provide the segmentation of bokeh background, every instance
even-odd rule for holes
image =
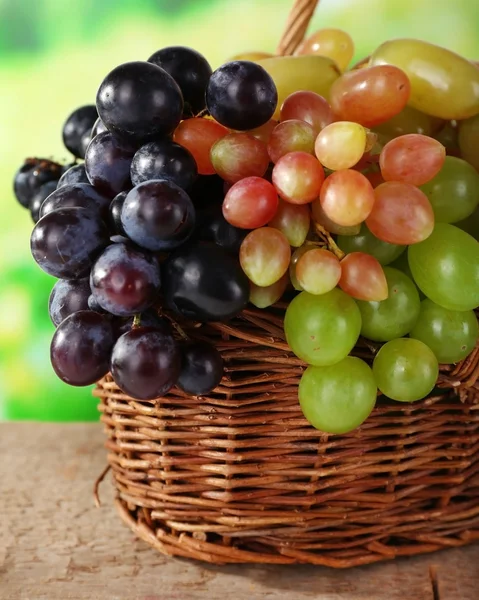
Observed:
[[[129,60],[144,60],[160,47],[180,44],[194,47],[207,57],[214,69],[236,53],[249,50],[274,51],[293,0],[76,0],[0,0],[0,376],[0,419],[89,420],[97,418],[96,403],[88,389],[67,387],[56,379],[49,363],[49,345],[53,330],[47,311],[48,296],[54,281],[34,264],[29,251],[30,215],[16,204],[12,191],[12,175],[26,156],[43,156],[69,159],[61,141],[61,128],[66,117],[76,106],[94,102],[96,91],[103,77],[116,65]],[[383,41],[393,37],[419,37],[454,50],[471,59],[479,59],[479,2],[475,0],[322,0],[309,30],[332,26],[348,30],[356,44],[356,60],[364,57]]]

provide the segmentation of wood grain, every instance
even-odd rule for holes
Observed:
[[[102,509],[94,508],[92,493],[93,482],[105,465],[104,437],[98,424],[57,425],[33,423],[16,424],[0,423],[0,477],[0,599],[5,600],[222,600],[227,596],[240,600],[455,600],[479,600],[479,545],[449,550],[431,555],[343,571],[307,566],[243,566],[211,567],[190,561],[166,559],[145,544],[134,539],[128,529],[123,526],[113,508],[113,491],[108,481],[101,489]]]

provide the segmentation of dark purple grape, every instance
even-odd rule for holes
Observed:
[[[184,147],[169,140],[150,142],[139,149],[134,156],[131,165],[131,180],[134,186],[149,180],[166,179],[171,181],[183,189],[188,190],[193,184],[197,177],[197,166],[195,160],[190,152]]]
[[[49,274],[62,279],[77,279],[85,277],[88,273],[96,258],[109,243],[108,231],[105,225],[96,214],[86,208],[63,208],[54,211],[40,219],[34,228],[31,237],[31,251],[35,260],[42,269]]]
[[[128,192],[120,192],[111,202],[109,208],[109,223],[111,231],[116,235],[122,236],[126,238],[126,234],[123,228],[121,221],[121,212],[123,207],[124,201],[126,197]]]
[[[58,188],[68,185],[79,183],[90,184],[89,180],[87,176],[84,164],[77,164],[72,166],[67,170],[63,173],[58,182],[57,187]]]
[[[177,384],[179,388],[189,394],[196,396],[207,394],[216,388],[222,379],[224,372],[224,364],[220,353],[214,346],[206,342],[196,341],[191,341],[181,346],[182,365]]]
[[[172,336],[154,327],[140,327],[131,330],[120,337],[114,346],[111,361],[111,373],[117,385],[127,394],[134,398],[146,400],[158,398],[168,392],[176,383],[180,370],[181,360],[178,346]]]
[[[85,167],[88,178],[91,184],[104,194],[112,198],[122,191],[131,190],[130,170],[131,162],[137,148],[107,132],[96,135],[88,147],[85,158]]]
[[[197,211],[197,225],[196,230],[198,239],[205,241],[211,241],[222,247],[226,250],[233,253],[238,254],[242,242],[249,232],[248,230],[237,228],[227,222],[223,215],[222,206],[217,204],[207,208]]]
[[[192,187],[187,191],[195,207],[199,209],[209,207],[216,204],[222,205],[225,196],[224,185],[224,180],[217,175],[199,175]]]
[[[172,133],[179,123],[182,115],[183,107],[183,99],[180,88],[173,78],[163,69],[148,62],[137,61],[123,64],[117,67],[107,75],[100,86],[97,95],[97,107],[99,115],[108,130],[140,145],[159,137]]]
[[[217,321],[226,320],[235,316],[246,306],[249,298],[249,282],[238,261],[219,246],[194,243],[178,249],[163,263],[162,278],[163,292],[166,303],[173,309],[182,315],[193,320],[202,321]]]
[[[89,310],[101,313],[107,313],[99,304],[96,300],[92,293],[89,295],[87,302],[88,308]]]
[[[91,139],[92,139],[97,135],[104,132],[108,131],[105,125],[99,117],[95,122],[92,128],[91,133]]]
[[[79,108],[72,112],[66,121],[63,127],[63,142],[67,149],[75,156],[79,158],[84,158],[84,149],[82,146],[82,138],[85,133],[90,133],[93,126],[98,117],[97,111],[95,105],[87,105]]]
[[[85,155],[88,147],[92,139],[91,131],[89,130],[85,132],[81,138],[80,143],[80,152],[81,152],[83,159]]]
[[[110,202],[109,198],[101,194],[89,183],[77,183],[73,184],[68,184],[56,189],[43,203],[40,210],[40,218],[55,210],[62,208],[73,207],[79,207],[87,209],[98,215],[103,219],[107,218]]]
[[[112,349],[115,341],[113,329],[110,319],[106,316],[90,311],[79,311],[71,315],[60,323],[52,339],[50,353],[52,365],[58,377],[67,384],[74,386],[84,386],[91,385],[108,373]]]
[[[194,207],[187,193],[169,180],[153,180],[142,183],[131,190],[125,198],[121,214],[121,222],[128,237],[141,247],[154,251],[169,250],[177,247],[186,241],[193,231],[195,220],[195,212]]]
[[[28,208],[35,193],[39,190],[41,186],[50,181],[58,181],[63,171],[62,166],[48,159],[36,158],[27,158],[14,177],[14,192],[17,200],[23,207]]]
[[[237,130],[249,130],[260,126],[267,122],[273,115],[277,105],[278,97],[276,87],[273,80],[263,67],[250,61],[233,61],[224,64],[213,73],[209,81],[206,93],[206,104],[209,111],[216,121],[229,128]]]
[[[56,190],[57,186],[57,181],[49,181],[41,186],[35,193],[32,197],[30,203],[30,211],[34,224],[38,221],[40,217],[40,209],[45,199],[49,196]]]
[[[88,310],[88,298],[91,293],[89,278],[75,280],[65,280],[61,279],[56,282],[49,297],[49,313],[51,320],[56,327],[69,316],[74,313],[84,310]]]
[[[90,285],[95,299],[102,308],[113,315],[122,316],[130,316],[143,311],[152,306],[157,298],[160,288],[160,275],[159,266],[155,258],[126,245],[121,243],[110,245],[97,260],[91,269]]]
[[[174,46],[164,48],[154,53],[147,61],[162,68],[171,75],[179,86],[181,90],[185,104],[183,112],[183,117],[190,117],[196,115],[205,108],[205,93],[207,85],[212,73],[212,69],[203,55],[190,48],[182,46]]]

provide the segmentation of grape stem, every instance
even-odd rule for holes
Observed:
[[[139,314],[135,314],[134,317],[132,327],[132,329],[139,327],[140,327],[141,323],[141,315]]]
[[[325,240],[327,244],[329,250],[340,260],[344,258],[345,254],[339,247],[333,239],[330,233],[321,225],[317,223],[314,223],[315,232],[319,235],[318,236]]]

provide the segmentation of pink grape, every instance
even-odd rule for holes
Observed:
[[[400,181],[417,186],[427,183],[437,175],[445,162],[446,150],[442,144],[433,138],[419,134],[407,134],[393,139],[385,145],[380,154],[380,162],[381,174],[386,181]]]
[[[361,252],[354,252],[345,256],[341,261],[341,277],[339,281],[339,287],[352,297],[359,300],[379,302],[388,298],[388,284],[382,267],[376,258],[368,254]]]
[[[249,279],[256,285],[263,287],[269,286],[279,281],[288,269],[291,256],[291,250],[286,236],[278,230],[270,227],[263,227],[252,231],[246,236],[241,245],[239,255],[241,267]]]
[[[281,231],[286,237],[290,245],[294,247],[300,247],[304,242],[310,229],[310,214],[309,207],[305,205],[292,204],[280,199],[276,213],[272,220],[269,222],[269,226],[273,227]]]
[[[246,177],[256,176],[261,178],[265,173],[269,164],[269,158],[266,144],[246,133],[230,133],[217,141],[211,149],[210,158],[213,166],[217,174],[226,181],[230,183],[235,183]]]
[[[285,100],[281,108],[281,121],[296,119],[306,122],[312,126],[316,135],[325,127],[334,121],[334,116],[329,103],[325,98],[316,93],[311,91],[302,90],[290,94]]]
[[[303,151],[314,155],[315,133],[311,125],[303,121],[297,120],[288,120],[278,124],[272,132],[267,147],[269,156],[272,162],[276,163],[281,157],[290,152],[297,151]]]
[[[373,235],[382,240],[393,244],[406,245],[414,244],[427,239],[434,229],[434,213],[430,202],[426,195],[416,187],[410,184],[401,182],[385,182],[374,189],[375,199],[373,208],[369,216],[366,220],[366,224]]]
[[[174,141],[189,150],[193,156],[197,164],[199,174],[204,175],[214,174],[215,170],[211,162],[210,155],[211,149],[215,142],[229,133],[228,129],[222,125],[210,119],[200,118],[190,118],[181,122],[176,129],[173,137]]]
[[[367,138],[365,129],[362,125],[348,121],[338,121],[327,126],[321,131],[316,139],[315,146],[315,152],[318,159],[323,166],[331,170],[335,170],[348,169],[356,165],[363,155],[365,150]]]
[[[247,131],[248,134],[252,136],[266,144],[268,144],[271,134],[274,129],[279,122],[273,119],[271,119],[264,124],[254,129]]]
[[[320,202],[325,214],[334,222],[342,226],[351,226],[358,225],[364,221],[370,214],[375,201],[374,190],[371,184],[363,174],[354,170],[340,170],[334,172],[326,178],[320,192]]]
[[[274,187],[271,183],[260,177],[253,176],[245,178],[232,185],[227,192],[223,202],[223,217],[233,226],[245,229],[252,229],[266,225],[275,215],[278,205],[278,196]]]
[[[314,156],[305,152],[296,151],[298,152],[291,152],[281,157],[276,164],[272,173],[272,182],[280,197],[289,202],[295,204],[304,204],[309,203],[318,197],[325,177],[323,167]]]
[[[295,267],[295,273],[297,281],[303,290],[312,294],[318,295],[326,293],[336,287],[341,277],[342,270],[338,258],[331,252],[327,250],[319,248],[309,250],[299,257]]]
[[[328,232],[339,235],[357,235],[360,230],[360,224],[352,226],[341,226],[330,219],[323,210],[320,199],[319,198],[311,204],[312,216],[314,222],[325,228]]]

